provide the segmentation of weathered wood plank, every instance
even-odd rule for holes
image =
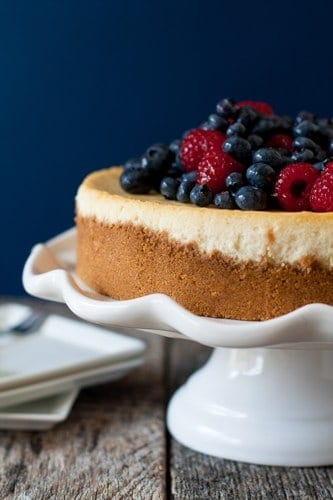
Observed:
[[[166,396],[164,386],[164,339],[154,335],[146,335],[149,345],[146,363],[121,380],[82,391],[67,421],[46,432],[20,432],[0,431],[0,499],[16,498],[33,499],[121,499],[125,498],[146,499],[165,499],[166,455],[164,412]],[[64,306],[40,302],[38,307],[48,313],[61,313],[72,316]]]
[[[82,391],[68,420],[48,432],[0,432],[0,499],[7,499],[111,499],[162,499],[167,498],[182,499],[324,499],[333,498],[333,467],[299,469],[293,468],[264,467],[217,459],[189,450],[170,438],[168,447],[165,440],[164,409],[168,397],[166,387],[172,392],[197,368],[202,365],[209,355],[210,350],[192,342],[165,340],[157,336],[147,334],[149,345],[146,364],[119,381]],[[46,312],[58,313],[72,316],[64,306],[43,302],[31,301]]]
[[[333,467],[311,468],[293,468],[260,466],[219,459],[195,452],[183,446],[170,437],[170,481],[171,497],[176,500],[217,499],[312,499],[324,499],[333,498]],[[168,345],[169,355],[169,386],[172,391],[182,384],[193,371],[202,365],[209,356],[210,350],[195,343],[183,341],[169,341]]]

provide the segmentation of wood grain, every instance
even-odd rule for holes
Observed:
[[[290,468],[258,466],[214,458],[193,451],[176,442],[165,430],[165,407],[172,393],[193,371],[204,363],[210,354],[210,350],[190,341],[170,340],[151,334],[141,334],[149,342],[146,363],[121,380],[82,391],[69,417],[65,422],[46,432],[24,432],[0,431],[0,500],[79,499],[127,499],[160,500],[172,498],[176,500],[227,499],[300,499],[305,500],[333,498],[333,467],[311,468]],[[25,299],[24,303],[30,303],[46,313],[56,313],[74,317],[63,305]]]
[[[149,345],[146,364],[119,381],[87,389],[82,391],[67,421],[46,432],[0,432],[0,498],[49,499],[90,499],[94,498],[103,499],[141,498],[164,499],[166,490],[165,482],[166,472],[164,409],[166,396],[164,386],[164,339],[154,335],[148,338]],[[52,304],[44,305],[40,303],[39,308],[48,312],[64,312],[65,308]]]

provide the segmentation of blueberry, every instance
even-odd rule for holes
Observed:
[[[192,171],[187,173],[183,173],[183,174],[180,179],[180,183],[179,187],[177,191],[176,198],[179,202],[186,203],[190,202],[190,193],[194,186],[195,186],[196,180],[196,171]]]
[[[242,124],[246,127],[252,127],[255,122],[259,119],[259,115],[258,114],[254,109],[250,107],[245,106],[241,108],[240,109],[238,113],[237,119],[237,123],[238,122]]]
[[[236,192],[235,197],[235,202],[237,206],[241,209],[246,210],[264,210],[267,206],[267,194],[262,189],[251,186],[243,186]]]
[[[173,140],[169,145],[169,151],[170,151],[176,156],[178,154],[181,142],[181,140],[177,139],[175,140]]]
[[[317,124],[320,130],[321,129],[331,128],[333,124],[332,123],[332,119],[328,118],[318,118],[316,121]]]
[[[179,180],[171,177],[164,177],[161,182],[160,187],[160,192],[166,199],[175,200],[176,198],[177,191],[180,183]]]
[[[277,117],[277,122],[276,124],[281,131],[282,132],[291,132],[292,130],[293,125],[293,121],[291,117],[287,115],[285,115]]]
[[[214,199],[214,203],[217,208],[224,209],[231,209],[235,208],[235,204],[232,197],[228,191],[224,191],[215,195]]]
[[[298,150],[307,149],[314,151],[318,150],[319,146],[311,139],[307,137],[299,136],[298,138],[297,136],[293,142],[293,147]]]
[[[317,120],[318,132],[318,134],[324,138],[326,138],[332,140],[333,138],[333,131],[332,120],[330,119],[322,118]]]
[[[315,153],[315,160],[318,162],[323,161],[326,157],[327,156],[325,151],[323,149],[319,148]]]
[[[169,146],[166,144],[162,143],[158,143],[151,146],[146,150],[145,156],[151,160],[153,160],[156,162],[163,162],[167,160],[169,156]]]
[[[189,171],[191,172],[183,173],[181,177],[181,182],[194,182],[195,184],[196,178],[196,171]]]
[[[266,138],[267,137],[278,131],[278,127],[276,121],[272,118],[262,118],[255,124],[252,130],[252,133]]]
[[[146,153],[142,156],[142,166],[151,176],[155,176],[155,178],[158,178],[158,183],[160,182],[161,178],[170,162],[171,158],[169,149],[167,145],[163,144],[157,144],[147,149]]]
[[[247,139],[250,144],[253,151],[257,150],[258,149],[263,145],[264,141],[264,140],[261,136],[254,134],[252,134],[248,136]]]
[[[235,103],[233,99],[229,98],[226,98],[219,101],[216,106],[216,113],[222,117],[226,118],[233,117],[236,111],[234,105]]]
[[[226,178],[225,182],[226,186],[230,193],[235,193],[240,187],[244,185],[244,180],[243,175],[239,172],[231,172]]]
[[[256,163],[265,163],[269,165],[273,168],[279,168],[284,165],[284,159],[281,154],[277,149],[271,148],[261,148],[254,153],[253,158],[253,162]]]
[[[142,169],[125,169],[122,173],[120,177],[120,184],[123,189],[128,192],[134,194],[146,194],[153,188],[151,178],[146,170]]]
[[[315,158],[315,156],[312,150],[308,149],[302,149],[304,150],[294,152],[291,157],[291,160],[295,162],[312,162]]]
[[[219,130],[223,132],[225,132],[228,127],[228,121],[223,117],[217,114],[210,114],[208,118],[208,122],[211,126],[211,130]]]
[[[295,120],[296,124],[298,124],[306,120],[307,121],[312,121],[312,123],[315,119],[315,115],[312,113],[304,110],[300,112],[299,112]]]
[[[246,128],[243,124],[239,122],[236,122],[232,124],[227,128],[226,133],[227,137],[230,137],[235,135],[240,136],[245,136],[247,131]]]
[[[295,136],[301,136],[313,138],[318,130],[318,126],[316,124],[309,120],[303,120],[295,126],[293,130]]]
[[[169,166],[168,166],[165,172],[165,174],[166,176],[175,178],[179,177],[183,174],[183,170],[182,166],[177,163],[178,162],[174,162]]]
[[[125,169],[142,169],[142,157],[140,156],[141,157],[132,158],[126,161],[125,165]]]
[[[212,203],[213,199],[213,194],[211,190],[205,185],[195,185],[191,191],[190,194],[190,201],[194,204],[201,207],[207,206]]]
[[[232,136],[225,140],[222,146],[223,151],[229,154],[239,161],[244,162],[248,161],[251,155],[251,145],[247,140],[237,136]]]
[[[255,163],[249,167],[246,171],[246,177],[250,185],[259,188],[266,190],[271,190],[275,184],[276,176],[277,175],[274,169],[270,165],[263,163]]]

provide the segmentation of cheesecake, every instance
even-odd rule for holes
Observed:
[[[243,320],[265,320],[279,316],[311,303],[333,304],[333,212],[263,210],[220,210],[212,206],[202,207],[166,199],[160,194],[134,194],[124,191],[119,183],[122,167],[113,167],[94,172],[87,176],[79,187],[76,198],[77,252],[76,270],[79,277],[95,291],[115,299],[124,300],[155,293],[164,293],[193,313],[202,316]]]

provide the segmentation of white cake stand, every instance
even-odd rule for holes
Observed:
[[[26,290],[34,296],[66,303],[69,308],[81,318],[107,326],[117,326],[151,330],[158,334],[189,339],[215,348],[208,362],[189,379],[173,396],[168,407],[167,422],[170,432],[178,441],[198,451],[225,458],[269,465],[317,466],[333,463],[333,307],[321,304],[308,305],[281,317],[264,322],[251,322],[205,318],[194,315],[165,295],[157,294],[126,301],[116,301],[97,294],[86,287],[75,275],[75,230],[71,229],[46,243],[35,245],[24,267],[23,280]]]

